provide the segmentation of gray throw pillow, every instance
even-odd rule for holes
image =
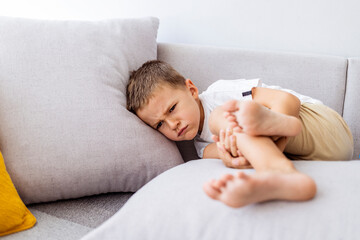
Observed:
[[[294,161],[296,168],[314,178],[318,187],[317,195],[313,200],[304,202],[274,201],[249,205],[238,209],[231,208],[218,201],[210,199],[202,189],[202,185],[207,181],[218,178],[227,173],[233,174],[240,171],[252,174],[254,170],[238,170],[226,168],[220,160],[208,159],[191,161],[171,169],[159,175],[134,194],[122,208],[112,217],[96,229],[85,236],[81,240],[111,240],[115,239],[128,240],[224,240],[252,239],[257,240],[269,239],[280,240],[327,239],[331,240],[344,239],[359,239],[360,231],[358,224],[360,217],[360,195],[358,188],[360,166],[359,161],[341,161],[337,162],[317,161]]]
[[[58,21],[36,20],[0,17],[0,149],[4,156],[7,169],[20,195],[25,203],[33,203],[78,197],[109,192],[133,192],[162,172],[183,162],[176,145],[146,125],[126,109],[125,89],[130,71],[137,69],[144,61],[157,58],[157,46],[156,39],[159,22],[157,18],[119,19],[96,21]]]

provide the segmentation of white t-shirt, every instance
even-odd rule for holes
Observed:
[[[251,89],[254,87],[264,87],[274,89],[282,90],[290,93],[298,97],[301,103],[305,103],[322,104],[322,102],[313,98],[299,94],[292,90],[282,88],[278,86],[268,86],[262,83],[260,79],[254,79],[250,80],[242,79],[238,79],[236,80],[219,80],[210,85],[207,89],[199,95],[200,100],[203,106],[204,112],[204,122],[202,132],[195,137],[194,142],[197,153],[202,159],[203,155],[203,151],[207,145],[213,142],[211,138],[212,134],[209,128],[208,122],[210,114],[216,107],[221,105],[228,101],[233,99],[240,100],[252,100]]]

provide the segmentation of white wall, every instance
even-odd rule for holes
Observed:
[[[259,50],[275,50],[336,55],[348,57],[360,56],[360,0],[354,0],[219,0],[85,0],[0,0],[0,15],[7,16],[53,19],[99,19],[121,17],[157,16],[160,20],[160,26],[158,38],[158,42],[166,42],[185,43],[245,48]]]

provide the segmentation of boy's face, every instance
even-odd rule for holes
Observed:
[[[147,105],[144,106],[135,113],[147,124],[160,132],[168,138],[174,141],[192,140],[202,127],[204,116],[201,103],[198,97],[198,90],[194,84],[187,78],[185,88],[175,88],[165,84],[155,89]]]

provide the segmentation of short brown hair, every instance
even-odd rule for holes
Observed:
[[[134,113],[138,110],[145,104],[146,104],[152,95],[153,91],[161,84],[166,83],[175,88],[185,86],[185,78],[174,69],[170,64],[157,60],[153,60],[145,63],[138,69],[132,72],[131,72],[129,81],[126,89],[127,107],[128,110]]]

